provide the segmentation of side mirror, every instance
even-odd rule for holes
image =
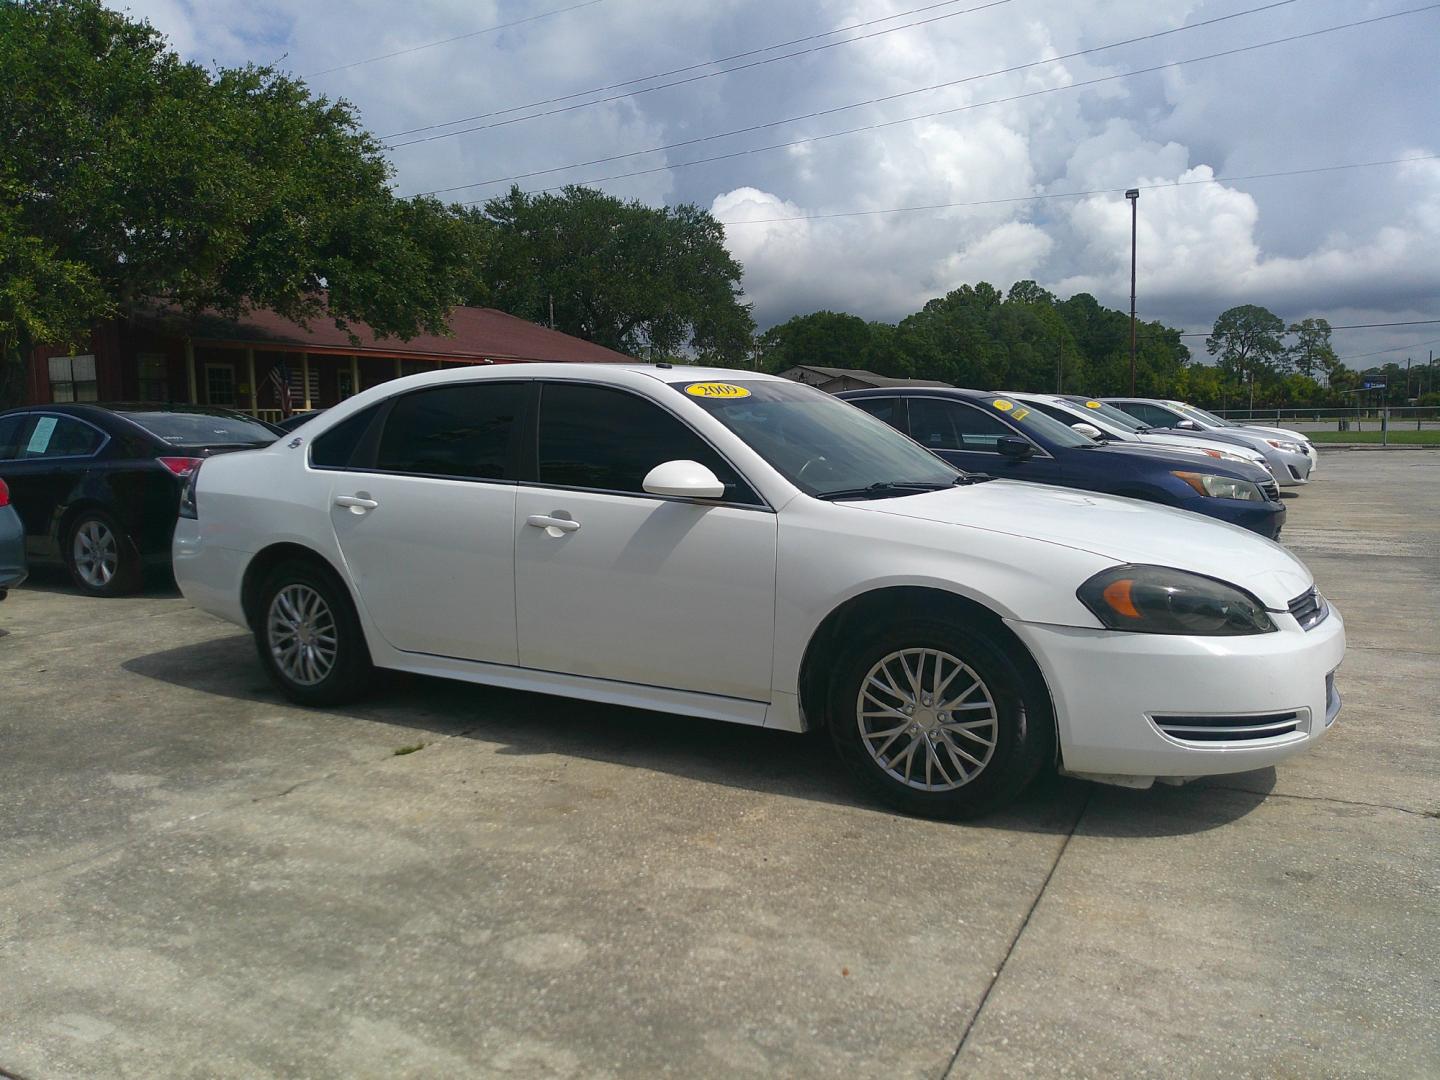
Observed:
[[[1104,433],[1098,428],[1086,422],[1081,421],[1071,424],[1072,429],[1079,433],[1097,441],[1103,441],[1106,437]]]
[[[723,498],[726,489],[722,483],[708,467],[695,461],[681,459],[665,462],[653,468],[645,477],[642,485],[645,491],[651,494],[675,497],[714,500]]]
[[[1015,436],[1002,436],[997,443],[997,449],[1002,456],[1017,462],[1026,460],[1033,456],[1035,448],[1029,441]]]
[[[1179,429],[1190,431],[1197,431],[1202,430],[1199,424],[1193,420],[1183,419],[1177,422],[1174,426]]]

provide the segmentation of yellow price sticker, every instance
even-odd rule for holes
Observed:
[[[710,398],[735,399],[748,397],[752,394],[747,388],[734,384],[715,382],[689,384],[685,389],[687,394],[697,397]]]
[[[1023,408],[1017,408],[1011,415],[1014,420],[1021,421],[1030,414],[1030,410]]]
[[[1102,407],[1102,402],[1091,400],[1084,403],[1087,408],[1094,409],[1098,409]]]
[[[992,403],[994,408],[1000,411],[1010,411],[1014,406],[1010,401],[1003,399],[997,399]]]

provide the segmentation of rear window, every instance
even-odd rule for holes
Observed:
[[[164,442],[174,445],[212,445],[216,444],[267,445],[277,438],[277,434],[264,424],[241,416],[185,411],[121,411],[121,415],[134,422]]]

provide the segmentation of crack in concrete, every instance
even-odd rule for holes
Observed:
[[[1419,810],[1395,805],[1343,799],[1331,797],[1307,795],[1274,791],[1266,791],[1226,785],[1206,784],[1202,787],[1196,787],[1195,790],[1217,790],[1260,795],[1265,798],[1272,797],[1321,802],[1378,809],[1385,809],[1417,816],[1434,818],[1440,811]]]
[[[8,1069],[4,1066],[0,1066],[0,1078],[4,1078],[4,1080],[27,1080],[27,1077]]]
[[[952,1076],[963,1050],[988,1002],[991,993],[998,982],[1048,888],[1089,806],[1093,789],[1087,788],[1075,817],[1041,885],[1009,943],[1001,960],[985,988],[942,1075],[945,1079]]]

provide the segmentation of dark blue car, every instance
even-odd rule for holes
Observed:
[[[1141,499],[1207,515],[1243,527],[1271,539],[1277,538],[1286,515],[1275,480],[1258,467],[1137,446],[1099,444],[1052,418],[1004,395],[968,390],[931,388],[887,389],[849,391],[837,395],[886,422],[956,466],[1000,478],[1038,482]]]

